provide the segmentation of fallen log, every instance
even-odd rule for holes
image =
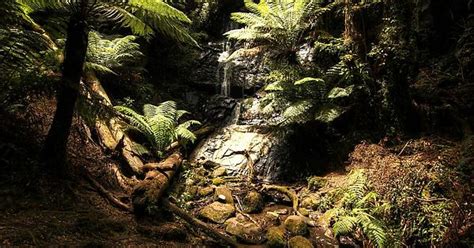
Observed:
[[[151,170],[146,173],[145,179],[138,183],[134,188],[132,195],[132,199],[133,209],[136,214],[143,214],[147,206],[158,205],[159,202],[165,191],[168,187],[172,179],[176,172],[179,168],[183,160],[182,156],[179,152],[175,152],[167,158],[161,162],[157,164],[155,169]]]
[[[112,117],[108,120],[98,119],[96,121],[95,126],[99,139],[100,144],[107,149],[113,151],[119,149],[122,156],[132,171],[137,175],[141,175],[143,172],[143,166],[144,164],[140,158],[133,150],[133,143],[126,133],[124,132],[119,120],[117,117]],[[113,106],[109,97],[105,91],[96,75],[90,71],[83,77],[88,90],[95,96],[93,97],[100,99],[101,104],[109,107]]]

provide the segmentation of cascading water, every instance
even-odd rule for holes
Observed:
[[[230,94],[231,83],[232,75],[232,61],[229,61],[231,45],[229,41],[226,41],[223,46],[224,46],[224,50],[220,55],[218,59],[219,65],[218,74],[218,76],[220,72],[220,68],[223,68],[223,78],[221,84],[221,91],[220,93],[225,96],[229,96]]]

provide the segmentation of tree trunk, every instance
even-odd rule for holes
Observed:
[[[60,173],[67,173],[66,158],[66,149],[74,112],[74,108],[79,91],[79,87],[86,55],[88,43],[88,36],[87,25],[84,17],[80,14],[76,14],[71,17],[68,26],[67,37],[65,51],[65,57],[63,67],[62,83],[58,89],[57,98],[57,107],[51,127],[46,138],[43,150],[43,159],[50,168]]]

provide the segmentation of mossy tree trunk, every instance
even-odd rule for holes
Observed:
[[[85,11],[80,11],[71,16],[68,25],[64,59],[62,81],[57,93],[57,107],[52,124],[45,141],[43,151],[43,161],[52,169],[56,172],[63,174],[67,174],[68,170],[66,163],[66,149],[74,112],[75,105],[79,92],[79,88],[86,56],[88,41],[88,33],[85,15]],[[82,5],[84,10],[87,5],[88,0],[83,0]]]

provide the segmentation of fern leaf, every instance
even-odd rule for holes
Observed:
[[[294,83],[294,85],[301,85],[309,83],[315,83],[324,84],[325,82],[324,80],[320,78],[306,77],[304,78],[299,80]]]

